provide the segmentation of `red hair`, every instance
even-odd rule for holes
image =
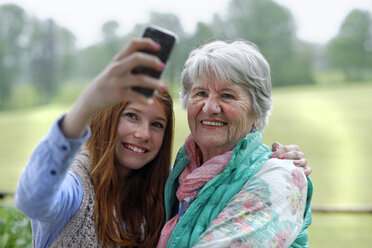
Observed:
[[[131,171],[130,175],[124,179],[119,177],[119,173],[115,165],[115,145],[118,139],[117,128],[121,114],[128,102],[123,102],[117,105],[97,113],[92,119],[91,124],[92,135],[86,145],[90,153],[91,177],[95,192],[96,200],[94,209],[95,227],[99,238],[105,246],[119,245],[126,247],[156,247],[165,218],[164,201],[164,188],[170,169],[174,122],[173,103],[170,95],[165,91],[154,96],[154,100],[162,105],[167,115],[167,123],[162,144],[158,154],[152,161],[140,169]]]

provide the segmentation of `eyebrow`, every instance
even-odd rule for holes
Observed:
[[[229,88],[223,88],[217,91],[221,92],[223,91],[227,92],[231,92],[236,93],[237,91],[237,90]],[[198,86],[200,87],[196,87],[191,90],[192,91],[202,90],[206,90],[206,88],[202,87]]]
[[[199,87],[201,86],[193,88],[192,87],[191,91],[201,90],[205,90],[205,88],[203,87]]]
[[[136,108],[132,107],[127,107],[129,108],[125,108],[123,111],[123,113],[128,110],[131,111],[138,113],[143,114],[143,112]],[[167,123],[167,119],[162,117],[157,116],[156,115],[155,120],[161,121],[165,121],[163,122]]]
[[[218,91],[224,91],[231,92],[235,93],[237,91],[235,89],[227,88],[223,88],[220,90]]]
[[[163,122],[167,123],[167,120],[165,118],[159,117],[154,118],[159,121],[165,121]]]

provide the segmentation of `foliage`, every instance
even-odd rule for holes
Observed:
[[[47,102],[51,97],[56,94],[58,85],[57,82],[57,48],[56,25],[53,20],[48,20],[45,22],[40,22],[42,23],[35,22],[35,26],[32,39],[32,50],[30,51],[31,57],[31,72],[32,80],[41,97],[43,102]]]
[[[0,204],[0,247],[13,247],[22,248],[31,247],[32,234],[31,231],[30,220],[26,217],[20,212],[10,205],[6,204]]]
[[[123,45],[118,33],[119,23],[113,20],[104,23],[101,29],[103,40],[104,47],[105,51],[105,54],[109,60],[119,51],[120,51]]]
[[[12,4],[6,4],[0,6],[0,76],[0,109],[6,106],[7,101],[10,97],[12,93],[12,85],[15,81],[17,79],[17,75],[20,69],[20,60],[23,49],[22,46],[22,41],[24,28],[26,21],[26,17],[25,13],[22,8]]]
[[[227,20],[229,30],[229,38],[239,39],[242,38],[249,40],[256,44],[267,58],[271,66],[272,72],[272,78],[273,86],[295,85],[302,84],[310,84],[315,83],[311,75],[309,65],[311,59],[306,52],[302,50],[299,42],[296,37],[295,30],[295,25],[293,17],[289,10],[270,0],[232,0],[229,5],[229,10]]]
[[[30,75],[32,79],[32,82],[39,93],[42,102],[46,103],[50,101],[52,97],[56,95],[60,81],[65,80],[72,75],[74,66],[74,58],[73,54],[75,49],[75,38],[71,32],[64,28],[59,27],[52,19],[41,21],[35,19],[29,23],[30,27],[31,38],[28,47],[28,51],[30,67]]]
[[[16,84],[23,80],[27,80],[28,83],[33,83],[39,93],[39,97],[44,103],[49,101],[56,93],[58,89],[58,84],[61,80],[65,80],[72,75],[72,71],[74,67],[74,58],[75,38],[69,30],[60,27],[52,20],[41,21],[35,18],[28,16],[21,7],[11,4],[0,5],[0,76],[0,107],[8,107],[7,102],[12,94],[12,90]]]
[[[272,69],[273,81],[273,86],[278,86],[298,84],[310,84],[314,83],[311,73],[311,55],[305,45],[296,39],[294,22],[291,13],[286,9],[270,0],[231,0],[227,16],[223,18],[215,14],[211,23],[205,23],[199,22],[194,33],[190,34],[185,32],[178,17],[171,13],[164,13],[154,12],[150,13],[148,22],[163,27],[172,31],[178,35],[180,39],[172,53],[171,57],[164,73],[164,78],[170,82],[177,82],[183,69],[183,65],[191,49],[195,48],[206,42],[218,39],[228,40],[243,39],[249,40],[257,44],[265,56],[267,57]],[[82,52],[80,57],[85,61],[79,64],[87,69],[98,68],[93,71],[99,73],[98,69],[105,65],[96,59],[108,61],[104,47],[109,46],[107,42],[94,45]],[[137,25],[131,33],[123,38],[123,43],[135,34],[138,29]],[[141,29],[145,24],[141,24]],[[115,28],[119,27],[115,24]],[[137,32],[136,36],[140,36]]]
[[[230,0],[226,14],[222,15],[214,14],[212,19],[209,23],[199,22],[193,33],[187,33],[184,29],[180,19],[171,13],[150,12],[148,22],[166,28],[178,34],[179,41],[173,51],[163,76],[164,80],[174,84],[178,82],[186,59],[191,50],[207,42],[218,39],[227,40],[245,39],[256,43],[261,51],[268,60],[271,67],[273,87],[280,86],[314,84],[314,78],[319,76],[312,70],[316,67],[333,71],[340,71],[345,74],[344,79],[348,81],[366,80],[372,78],[372,37],[371,16],[369,12],[360,10],[353,10],[347,17],[341,27],[339,34],[325,47],[303,42],[296,37],[296,28],[294,19],[290,11],[272,0]],[[139,37],[145,24],[141,23],[135,25],[129,33],[123,35],[119,33],[120,24],[114,20],[110,20],[104,23],[101,28],[102,40],[85,48],[77,49],[75,45],[76,39],[73,33],[67,29],[60,26],[52,20],[38,20],[27,15],[20,6],[7,4],[0,7],[0,108],[12,108],[11,102],[13,89],[20,83],[33,83],[34,90],[39,92],[39,103],[49,103],[57,93],[59,85],[64,81],[79,78],[91,80],[99,74],[116,53],[134,37]],[[329,60],[329,65],[325,58]]]
[[[371,14],[367,11],[357,9],[352,11],[351,11],[342,24],[339,33],[328,43],[328,57],[334,67],[343,71],[347,80],[363,80],[372,78],[371,67],[372,69],[372,19]]]

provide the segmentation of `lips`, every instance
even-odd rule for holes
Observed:
[[[148,152],[149,152],[149,150],[143,147],[132,144],[124,143],[122,143],[123,147],[127,149],[136,153],[143,153],[141,154]]]
[[[205,120],[201,121],[201,124],[205,126],[212,127],[221,127],[227,125],[227,123],[225,122],[214,120]]]

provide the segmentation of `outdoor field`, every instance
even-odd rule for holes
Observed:
[[[358,207],[372,207],[372,167],[369,156],[369,151],[372,147],[372,83],[332,86],[309,86],[303,87],[277,88],[273,89],[274,107],[269,120],[269,125],[264,132],[264,142],[268,145],[275,141],[285,144],[297,144],[305,154],[309,165],[313,170],[311,177],[314,187],[313,206]],[[47,131],[54,120],[69,109],[72,100],[77,95],[70,92],[67,98],[62,97],[51,105],[18,110],[0,112],[0,192],[14,192],[19,175],[34,147]],[[314,213],[312,225],[309,230],[310,247],[370,247],[372,242],[372,214],[318,213]],[[185,111],[181,109],[179,102],[175,99],[176,127],[173,154],[179,149],[189,132]],[[60,104],[61,99],[67,99],[68,104]],[[2,204],[10,204],[9,200]],[[0,232],[0,246],[2,237]]]

